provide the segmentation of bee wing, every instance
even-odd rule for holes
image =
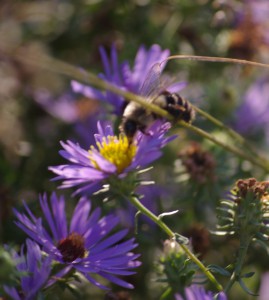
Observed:
[[[161,82],[160,78],[161,76],[162,70],[159,63],[155,63],[150,69],[147,74],[146,77],[146,78],[141,87],[139,91],[139,93],[140,95],[145,97],[150,100],[151,99],[155,98],[161,91],[162,90],[161,86]]]

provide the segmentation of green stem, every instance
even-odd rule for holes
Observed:
[[[175,233],[159,218],[149,210],[135,197],[130,197],[130,199],[128,199],[138,210],[139,211],[148,217],[158,225],[169,237],[170,238],[175,238]],[[223,289],[214,276],[203,264],[189,249],[186,245],[182,244],[180,244],[180,245],[184,251],[188,256],[200,269],[205,275],[214,285],[218,291],[222,291]]]
[[[160,300],[164,300],[165,299],[172,294],[172,288],[170,287],[166,289],[162,295],[161,294]]]
[[[219,120],[215,118],[206,112],[192,104],[192,106],[196,112],[197,112],[205,118],[228,133],[233,139],[244,147],[247,148],[248,151],[254,155],[258,155],[255,153],[257,153],[256,149],[253,149],[252,145],[249,144],[245,138],[244,138],[238,133],[231,128],[228,127],[223,123]]]
[[[251,155],[232,145],[225,143],[218,139],[214,136],[207,132],[199,128],[187,123],[180,121],[180,125],[189,129],[193,131],[199,135],[207,139],[220,146],[226,150],[240,157],[249,161],[255,165],[258,166],[264,170],[268,172],[269,170],[269,161],[267,160],[262,160],[261,158]]]
[[[239,280],[244,261],[248,250],[249,245],[251,241],[252,240],[248,239],[243,242],[242,243],[243,238],[241,238],[240,247],[238,252],[238,256],[236,262],[235,268],[233,273],[226,287],[225,288],[225,293],[228,293],[231,288],[235,282]]]
[[[22,62],[41,68],[70,77],[82,82],[96,86],[97,88],[104,89],[122,96],[128,101],[133,101],[139,104],[149,110],[169,120],[173,120],[172,116],[168,112],[153,104],[145,100],[144,98],[129,92],[121,90],[121,89],[103,80],[91,73],[77,68],[62,61],[45,56],[30,57],[19,49],[14,53],[9,55]],[[199,135],[207,139],[229,151],[249,161],[258,166],[267,172],[269,171],[269,161],[248,154],[236,147],[225,143],[219,140],[212,135],[196,127],[179,120],[179,124],[195,132]],[[269,67],[269,65],[257,64],[258,66]],[[188,58],[184,56],[179,56],[183,58]],[[188,59],[194,59],[192,56]],[[220,59],[216,61],[224,61]],[[250,62],[251,65],[256,64]]]

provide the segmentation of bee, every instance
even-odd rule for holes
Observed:
[[[151,103],[167,111],[174,119],[176,121],[182,120],[190,124],[195,119],[195,112],[189,101],[183,98],[178,94],[169,92],[160,81],[161,71],[160,64],[156,63],[150,70],[146,76],[146,78],[138,94],[143,96]],[[147,129],[156,119],[163,119],[158,115],[148,110],[137,103],[133,102],[129,102],[123,112],[122,120],[119,128],[127,137],[131,143],[138,130],[142,132],[142,133],[147,134]]]

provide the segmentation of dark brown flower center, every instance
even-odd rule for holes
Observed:
[[[82,258],[85,257],[86,250],[85,247],[84,243],[85,243],[84,239],[80,234],[73,232],[68,237],[61,240],[58,245],[57,249],[61,252],[63,260],[66,262],[71,262],[78,258]]]

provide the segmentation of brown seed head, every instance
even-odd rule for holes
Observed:
[[[190,176],[193,179],[199,183],[204,183],[210,181],[215,181],[216,179],[215,172],[215,168],[216,164],[214,158],[210,152],[202,150],[201,145],[195,142],[193,142],[181,151],[178,155]]]
[[[246,180],[241,179],[236,182],[236,185],[235,190],[238,196],[245,197],[248,192],[252,192],[256,197],[261,198],[266,197],[268,194],[267,189],[268,191],[269,183],[269,182],[265,181],[259,182],[254,178],[250,178],[248,179],[244,179]]]
[[[194,224],[183,233],[183,235],[189,238],[192,245],[194,251],[198,256],[201,260],[204,257],[208,250],[210,245],[210,238],[209,231],[201,224]]]

